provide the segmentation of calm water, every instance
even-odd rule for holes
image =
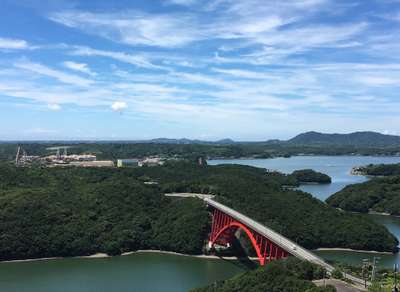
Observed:
[[[97,259],[81,259],[75,258],[71,259],[53,260],[12,263],[0,263],[0,292],[108,292],[112,291],[125,292],[131,291],[144,292],[173,292],[188,291],[192,288],[204,286],[217,280],[227,279],[245,270],[236,262],[229,262],[221,260],[212,260],[161,254],[136,254],[127,256]]]
[[[296,170],[310,168],[328,174],[332,179],[332,183],[325,185],[304,185],[299,188],[302,190],[308,192],[320,200],[324,200],[347,185],[366,181],[367,177],[350,175],[350,170],[355,166],[360,166],[369,164],[392,163],[400,163],[400,157],[384,157],[362,156],[296,156],[288,158],[260,159],[252,159],[244,160],[240,159],[230,160],[212,160],[207,163],[211,165],[224,164],[241,164],[275,170],[285,173],[290,173]],[[327,259],[338,260],[354,264],[360,264],[363,258],[372,258],[374,255],[382,257],[380,261],[381,266],[392,267],[394,263],[400,264],[400,254],[393,255],[349,252],[341,251],[319,251],[318,254]],[[387,227],[400,241],[400,218],[391,216],[371,215],[371,218]]]

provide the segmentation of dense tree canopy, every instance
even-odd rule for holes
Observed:
[[[292,173],[292,174],[300,184],[303,183],[317,183],[322,184],[331,183],[331,178],[327,175],[323,173],[315,171],[311,169],[305,169],[301,170],[297,170]]]
[[[203,242],[209,229],[209,216],[202,202],[194,199],[182,199],[172,200],[164,197],[158,188],[146,186],[140,181],[134,179],[125,172],[111,169],[87,169],[73,168],[65,169],[15,168],[11,166],[1,165],[0,170],[0,260],[44,257],[85,255],[101,252],[113,254],[140,249],[160,249],[195,254],[202,253]]]
[[[314,292],[332,292],[337,290],[333,286],[322,287],[316,287],[311,281],[311,280],[323,278],[323,271],[318,267],[306,262],[302,262],[294,258],[289,258],[286,260],[272,262],[266,266],[238,275],[230,279],[224,281],[220,281],[212,284],[207,287],[191,290],[194,292],[251,292],[278,291],[282,291],[283,292],[290,291],[303,292],[301,291]]]
[[[400,163],[398,164],[368,164],[370,165],[355,168],[354,170],[360,174],[374,176],[387,176],[400,175]]]
[[[338,208],[348,211],[352,211],[366,213],[370,211],[389,213],[395,215],[400,215],[400,176],[392,176],[385,178],[375,178],[366,182],[347,186],[342,190],[327,199],[327,203],[332,206]]]

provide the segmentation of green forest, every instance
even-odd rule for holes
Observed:
[[[252,142],[228,144],[204,143],[177,144],[165,143],[149,143],[121,142],[98,142],[94,143],[86,142],[78,142],[74,143],[61,141],[56,143],[47,142],[5,143],[0,143],[0,160],[12,160],[15,158],[17,147],[20,146],[30,155],[40,155],[42,156],[52,154],[45,148],[61,145],[59,144],[74,146],[68,150],[72,154],[89,153],[97,155],[99,160],[105,159],[110,160],[129,158],[139,158],[152,155],[156,155],[170,157],[191,158],[201,156],[209,158],[240,158],[245,157],[260,158],[283,157],[289,157],[293,155],[397,155],[400,151],[400,147],[368,147],[345,145],[338,145],[334,144],[328,147],[325,145],[306,145],[272,141],[268,142]]]
[[[388,213],[394,215],[400,215],[400,176],[388,176],[390,177],[378,178],[374,178],[366,182],[347,186],[342,190],[327,199],[327,203],[331,206],[344,210],[365,213],[371,211]]]
[[[333,292],[337,290],[332,286],[322,287],[318,287],[310,281],[317,279],[321,279],[324,275],[324,271],[319,267],[306,262],[301,261],[295,258],[287,258],[289,259],[272,262],[264,267],[259,267],[258,269],[246,272],[224,281],[220,281],[203,288],[193,289],[192,292],[253,292],[276,291],[293,291],[300,292],[304,291],[311,292]]]
[[[7,163],[0,164],[0,259],[4,260],[62,256],[77,256],[103,252],[113,255],[140,249],[158,249],[193,254],[201,254],[210,228],[210,215],[203,202],[196,199],[173,199],[163,196],[165,192],[188,191],[217,194],[216,199],[271,227],[307,248],[328,247],[343,247],[368,250],[397,251],[397,239],[384,228],[361,215],[345,214],[300,191],[287,190],[283,187],[292,181],[291,177],[277,173],[267,173],[264,169],[235,165],[201,166],[188,162],[170,162],[163,166],[134,168],[43,168],[35,167],[17,168]],[[159,184],[147,185],[148,180]]]
[[[298,170],[294,171],[291,175],[295,177],[299,184],[310,183],[327,184],[331,183],[331,177],[323,173],[315,171],[311,169],[305,169],[303,170]]]
[[[400,175],[400,163],[398,164],[370,164],[366,166],[358,167],[354,170],[357,172],[364,175],[375,176],[387,176]]]

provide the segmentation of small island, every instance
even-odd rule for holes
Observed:
[[[315,171],[311,169],[304,169],[302,170],[297,170],[292,173],[291,176],[295,177],[295,178],[299,184],[328,184],[332,182],[331,177],[323,173]]]

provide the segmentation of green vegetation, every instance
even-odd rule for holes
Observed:
[[[327,199],[327,203],[332,206],[338,208],[348,211],[360,212],[365,213],[371,211],[388,213],[394,215],[400,215],[400,176],[391,176],[393,177],[375,178],[369,181],[363,183],[351,185],[346,187],[342,190]]]
[[[294,179],[278,173],[268,173],[262,169],[238,165],[200,166],[187,162],[171,162],[163,166],[154,167],[98,169],[70,168],[17,168],[9,164],[0,164],[0,259],[5,260],[46,257],[87,255],[99,252],[114,254],[140,249],[160,249],[193,254],[201,253],[210,228],[210,217],[202,201],[195,199],[173,199],[164,197],[163,192],[200,192],[217,194],[216,199],[273,228],[308,248],[327,247],[343,247],[368,250],[396,251],[398,241],[385,228],[360,215],[345,214],[330,207],[306,193],[283,189]],[[155,185],[143,184],[149,180],[159,183]]]
[[[310,281],[316,279],[321,279],[323,276],[323,271],[318,267],[309,263],[300,261],[294,258],[289,258],[286,260],[272,262],[268,265],[236,276],[227,280],[214,283],[207,287],[191,290],[194,292],[238,292],[279,291],[289,291],[326,292],[337,291],[334,287],[330,286],[324,287],[317,287]]]
[[[309,183],[327,184],[331,183],[331,178],[327,175],[323,173],[315,171],[311,169],[305,169],[303,170],[297,170],[292,173],[292,174],[300,184]]]
[[[400,175],[400,163],[398,164],[376,164],[378,165],[372,164],[368,164],[370,165],[355,168],[353,171],[359,174],[365,175],[376,176],[387,176]]]
[[[46,257],[87,255],[99,252],[104,252],[112,255],[139,249],[160,249],[193,254],[202,253],[203,241],[207,236],[209,225],[209,216],[201,201],[193,199],[171,200],[163,196],[159,189],[147,186],[135,179],[127,172],[115,170],[70,168],[66,169],[15,168],[7,165],[1,165],[0,170],[0,260],[35,258]]]
[[[269,142],[261,142],[225,144],[197,144],[145,143],[123,142],[107,142],[87,143],[81,142],[73,143],[69,142],[47,143],[0,143],[0,160],[13,160],[15,157],[17,146],[21,146],[30,155],[47,155],[51,153],[46,148],[62,144],[74,146],[74,148],[69,149],[69,153],[73,154],[84,153],[89,153],[96,154],[99,160],[108,159],[115,160],[121,158],[138,158],[152,155],[156,155],[172,157],[191,158],[201,156],[209,158],[236,158],[247,157],[258,158],[289,157],[295,155],[399,155],[400,151],[400,146],[387,146],[381,147],[361,146],[334,144],[330,145],[322,144],[298,144],[294,142],[284,142],[280,141],[276,142],[271,141]]]
[[[365,147],[377,147],[400,146],[400,136],[391,135],[387,135],[375,132],[366,131],[362,132],[357,132],[346,134],[330,134],[315,132],[311,131],[311,132],[302,133],[291,139],[287,141],[288,143],[302,145],[321,145],[330,146],[335,145]]]

